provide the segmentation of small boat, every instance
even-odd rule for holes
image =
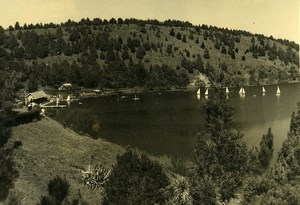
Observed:
[[[266,93],[264,86],[262,88],[262,93]]]
[[[229,92],[229,90],[227,86],[226,88],[226,94],[230,93]]]
[[[134,99],[133,97],[132,99],[136,101],[141,99],[135,95]]]
[[[197,92],[197,95],[200,95],[200,87]]]
[[[121,96],[121,99],[125,99],[127,97],[125,96]]]
[[[77,104],[82,105],[82,102],[80,102]]]
[[[71,100],[70,96],[69,94],[66,100],[68,102],[72,101]]]
[[[206,89],[205,96],[208,96],[208,89]]]
[[[280,95],[281,93],[280,88],[279,90],[279,86],[277,86],[277,90],[276,95]]]

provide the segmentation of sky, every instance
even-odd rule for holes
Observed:
[[[92,19],[97,17],[103,19],[120,18],[157,19],[161,21],[169,19],[173,19],[191,22],[195,25],[204,24],[233,29],[239,29],[274,37],[279,38],[286,39],[300,43],[300,0],[0,0],[0,25],[6,29],[9,25],[14,25],[17,20],[21,25],[33,23],[58,23],[65,22],[69,19],[76,21],[86,18]]]

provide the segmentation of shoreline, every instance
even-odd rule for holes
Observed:
[[[123,88],[118,90],[118,91],[111,89],[104,90],[104,93],[100,94],[98,94],[94,93],[91,89],[89,92],[82,92],[78,98],[89,98],[102,97],[115,95],[130,94],[152,93],[172,92],[189,91],[197,91],[198,87],[194,86],[189,86],[191,87],[181,88],[162,89],[158,89],[148,90],[150,89],[139,87],[141,88]],[[300,83],[300,81],[293,81],[293,82],[274,84],[269,84],[249,85],[245,85],[242,87],[252,87],[271,86],[278,86],[282,85],[295,84]],[[240,87],[232,86],[230,87],[227,88],[238,88]],[[210,86],[206,88],[212,88],[214,87]],[[225,86],[224,89],[226,88]]]

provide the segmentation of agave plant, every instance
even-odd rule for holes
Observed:
[[[176,175],[176,178],[168,188],[170,190],[168,190],[170,198],[168,204],[187,205],[192,205],[193,203],[193,199],[190,194],[190,184],[188,180],[184,177],[182,176]]]
[[[101,186],[107,181],[111,172],[111,170],[107,169],[100,163],[96,165],[94,169],[89,165],[87,170],[80,170],[82,178],[83,183],[85,184],[89,187],[93,189]]]

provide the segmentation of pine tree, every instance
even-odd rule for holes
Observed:
[[[273,135],[271,131],[271,127],[270,129],[269,127],[268,132],[265,136],[264,134],[260,143],[260,148],[258,156],[260,163],[263,166],[261,167],[267,168],[269,165],[272,158],[273,152]]]

